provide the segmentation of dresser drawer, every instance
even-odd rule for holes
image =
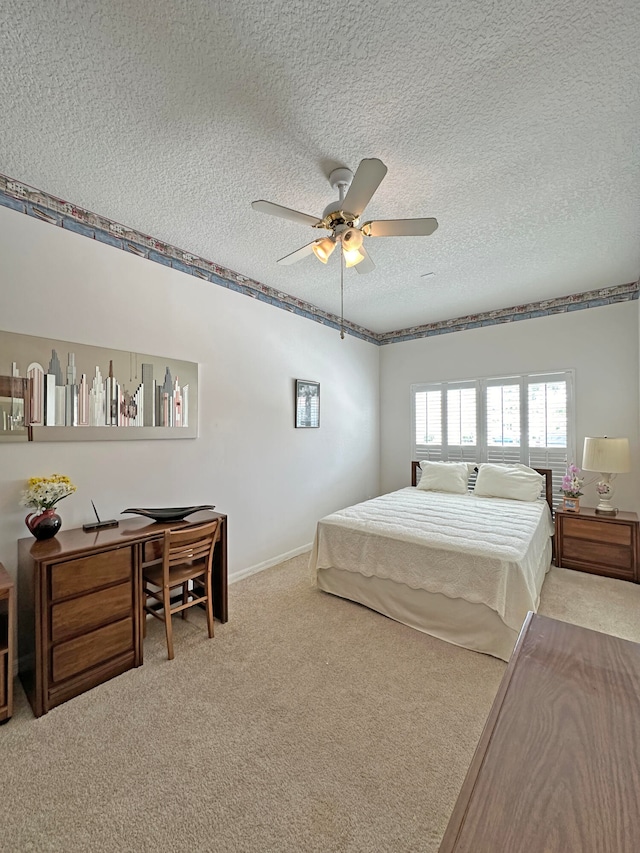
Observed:
[[[100,587],[125,581],[131,578],[133,567],[133,553],[131,548],[122,548],[116,550],[55,564],[51,568],[51,596],[53,601],[94,590]]]
[[[560,509],[556,511],[555,520],[556,539],[555,543],[556,565],[562,567],[632,582],[639,582],[638,569],[638,518],[637,513],[622,511],[615,515],[598,513],[595,508],[581,507],[579,516]]]
[[[575,562],[585,565],[590,565],[624,570],[633,578],[634,570],[634,558],[632,550],[628,547],[591,542],[586,546],[584,540],[565,538],[563,542],[562,561],[563,566],[571,568],[571,563]]]
[[[594,520],[575,518],[563,518],[563,533],[565,537],[569,537],[596,542],[608,543],[630,547],[632,535],[632,529],[629,525],[610,523],[604,524]]]
[[[6,652],[0,654],[0,707],[3,707],[7,702],[7,674],[6,672],[9,661],[8,660],[8,653]]]
[[[143,562],[152,562],[161,558],[162,560],[164,540],[162,539],[156,539],[143,543]]]
[[[52,655],[52,682],[60,682],[122,653],[134,649],[134,623],[133,618],[129,617],[74,639],[64,642],[53,648]]]
[[[125,583],[64,601],[53,605],[51,619],[51,641],[57,643],[79,634],[88,632],[102,625],[131,615],[133,606],[131,581],[127,579]]]

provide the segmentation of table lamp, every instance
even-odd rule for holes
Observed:
[[[600,472],[600,479],[597,484],[596,491],[599,498],[599,502],[595,512],[613,515],[617,514],[618,509],[612,506],[611,501],[614,491],[614,485],[611,479],[613,474],[626,473],[631,470],[630,459],[629,443],[627,438],[613,438],[605,437],[585,437],[584,446],[582,468],[587,471]]]

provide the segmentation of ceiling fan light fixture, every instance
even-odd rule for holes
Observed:
[[[359,248],[347,249],[343,247],[343,253],[345,261],[345,266],[348,268],[355,266],[365,259],[365,255],[361,252]]]
[[[362,246],[363,238],[361,231],[354,227],[350,227],[341,234],[342,243],[344,251],[357,250]]]
[[[312,249],[317,258],[322,262],[326,264],[336,245],[336,240],[332,237],[325,237],[314,242]]]
[[[364,246],[364,237],[429,236],[439,227],[436,218],[413,218],[368,221],[361,224],[363,213],[387,172],[387,167],[377,158],[364,158],[360,163],[355,173],[344,167],[334,169],[329,176],[331,187],[338,190],[339,198],[328,204],[320,218],[264,200],[252,201],[253,209],[274,216],[328,231],[332,235],[317,239],[277,260],[279,264],[288,265],[296,262],[313,253],[325,265],[340,241],[344,264],[340,261],[341,301],[341,337],[344,337],[343,284],[344,268],[357,266],[356,272],[360,275],[371,273],[376,267]]]

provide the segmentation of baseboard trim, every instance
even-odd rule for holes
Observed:
[[[312,542],[268,560],[229,575],[227,583],[231,584],[244,579],[252,575],[299,555],[310,551],[312,547]]]

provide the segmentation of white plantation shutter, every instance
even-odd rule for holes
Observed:
[[[528,406],[529,446],[534,447],[561,447],[567,449],[567,386],[566,381],[543,377],[530,377],[528,381]]]
[[[477,440],[476,388],[472,386],[462,386],[452,387],[448,386],[447,391],[447,442],[449,446],[476,446]]]
[[[417,449],[415,459],[428,459],[437,460],[441,459],[442,441],[442,391],[440,387],[435,387],[416,392],[414,400],[414,434],[415,444]]]
[[[556,506],[561,501],[560,484],[566,470],[567,462],[575,461],[575,455],[573,397],[573,378],[570,371],[563,374],[542,375],[527,377],[529,463],[532,467],[549,468],[553,471],[553,501]]]
[[[550,468],[553,473],[554,503],[560,500],[559,486],[568,462],[574,459],[573,371],[565,371],[551,374],[534,374],[412,386],[413,413],[413,458],[450,461],[510,463],[521,463],[540,468]]]
[[[478,431],[478,415],[477,398],[478,390],[475,382],[465,383],[448,383],[446,389],[446,442],[443,448],[443,460],[448,461],[461,461],[475,463],[478,457],[477,443]]]
[[[520,379],[518,377],[507,379],[485,380],[485,439],[486,455],[482,461],[511,464],[523,461],[521,387]]]
[[[414,459],[419,461],[426,459],[433,461],[464,461],[475,462],[477,458],[477,389],[475,381],[461,383],[439,383],[432,385],[416,386],[413,395],[413,415]]]

